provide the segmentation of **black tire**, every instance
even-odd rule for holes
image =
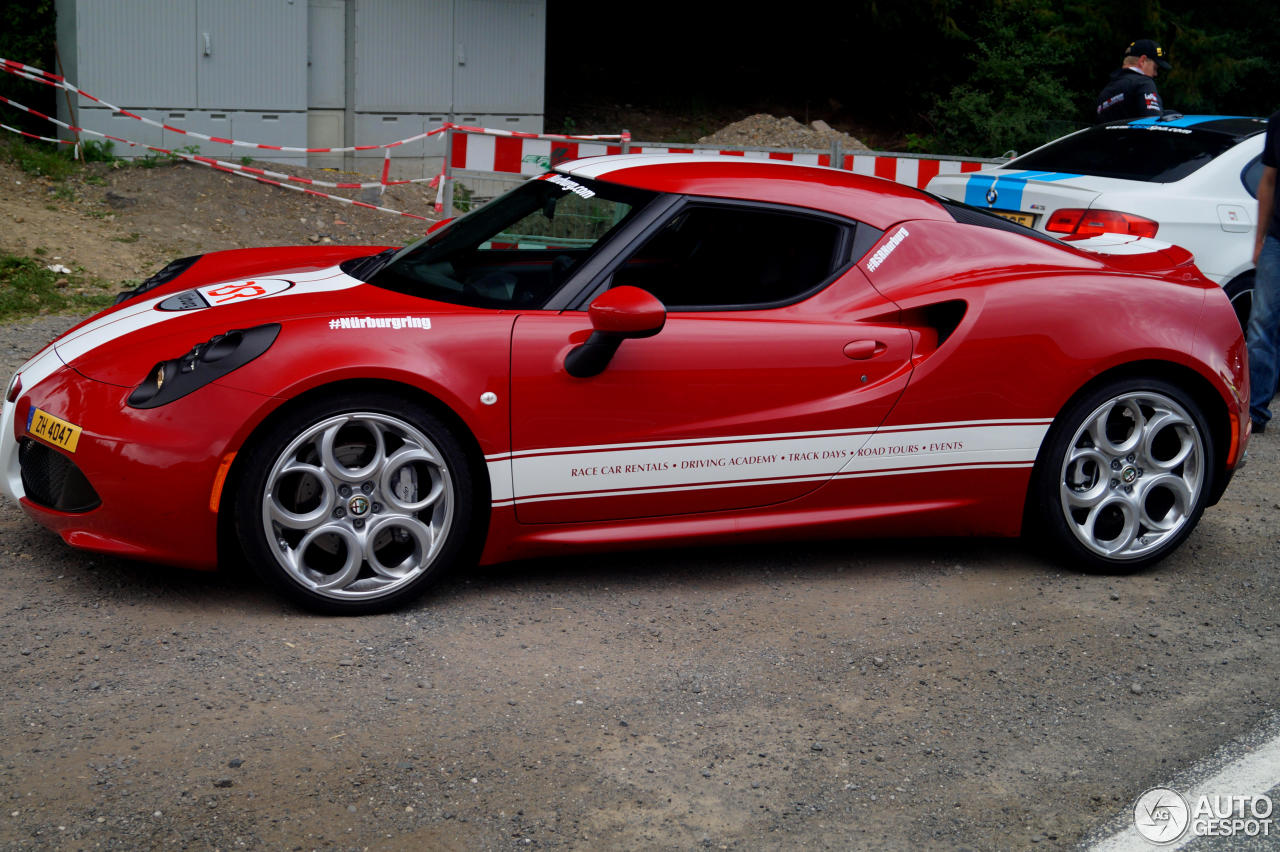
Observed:
[[[385,611],[411,602],[465,553],[475,514],[475,493],[465,452],[448,427],[421,405],[388,393],[342,393],[314,398],[269,424],[244,455],[236,488],[234,513],[237,536],[255,572],[283,595],[312,611],[351,615]]]
[[[1249,271],[1235,278],[1224,287],[1224,291],[1230,300],[1243,330],[1247,330],[1251,310],[1254,286],[1254,271]]]
[[[1067,565],[1092,573],[1132,573],[1155,563],[1177,548],[1195,528],[1213,488],[1214,440],[1198,403],[1177,386],[1157,378],[1122,378],[1101,385],[1070,403],[1053,423],[1038,458],[1032,482],[1032,529],[1043,535],[1050,552]]]

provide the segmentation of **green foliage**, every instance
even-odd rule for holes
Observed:
[[[1077,127],[1075,120],[1083,94],[1065,86],[1063,70],[1073,59],[1059,6],[1044,0],[997,0],[976,24],[971,74],[938,102],[928,116],[934,130],[926,145],[935,152],[982,156],[1001,156],[1011,151],[1024,152]]]
[[[108,306],[114,301],[114,293],[88,278],[82,273],[59,274],[49,270],[35,260],[0,253],[0,322],[7,322],[19,317],[50,313],[71,312],[92,312]]]
[[[455,180],[453,182],[453,209],[455,213],[459,215],[468,212],[472,209],[474,194],[470,188]]]
[[[61,181],[78,170],[79,165],[72,160],[69,152],[52,147],[52,143],[14,141],[0,144],[0,157],[16,166],[24,172],[30,175],[45,177],[55,181]]]
[[[197,145],[189,145],[170,151],[149,153],[132,161],[139,167],[149,169],[155,168],[163,164],[172,164],[183,161],[179,154],[198,155],[200,150]]]
[[[1217,113],[1267,116],[1280,105],[1280,73],[1273,59],[1280,42],[1280,18],[1273,11],[1246,4],[1223,4],[1204,8],[1197,4],[1166,0],[1161,4],[1163,37],[1167,39],[1173,70],[1160,75],[1157,81],[1166,106],[1187,113]]]
[[[79,163],[75,159],[75,152],[73,146],[55,146],[51,143],[35,142],[15,138],[14,140],[0,140],[0,159],[12,163],[28,174],[47,178],[54,181],[62,181],[82,170],[83,163],[92,162],[119,162],[112,152],[112,143],[89,141],[82,144]],[[86,181],[100,184],[105,183],[99,176],[87,176]]]
[[[109,140],[88,139],[81,142],[81,157],[84,162],[103,162],[112,163],[118,159],[114,154],[114,143]]]
[[[25,0],[0,4],[0,56],[8,59],[56,73],[54,0]],[[55,112],[59,90],[39,83],[27,81],[8,73],[0,73],[0,94],[16,102],[51,115]],[[52,124],[22,111],[0,103],[0,120],[5,124],[42,135],[51,135]]]

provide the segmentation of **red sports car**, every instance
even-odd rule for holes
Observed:
[[[34,356],[8,385],[0,435],[2,482],[32,517],[78,548],[202,569],[243,557],[284,594],[315,610],[358,614],[408,602],[448,568],[570,551],[806,536],[1033,535],[1081,570],[1134,571],[1176,549],[1225,489],[1249,438],[1246,354],[1239,324],[1222,290],[1198,272],[1185,249],[1119,234],[1066,245],[989,214],[899,185],[841,171],[739,158],[642,155],[585,159],[564,164],[404,248],[296,247],[219,252],[177,261]]]

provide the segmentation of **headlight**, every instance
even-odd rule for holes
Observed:
[[[158,363],[128,397],[129,406],[141,409],[157,408],[181,398],[248,363],[266,352],[274,342],[281,328],[280,324],[272,323],[245,329],[231,330],[195,346],[183,356]]]
[[[5,396],[5,401],[9,403],[15,402],[21,392],[22,385],[21,378],[21,373],[15,373],[7,389]]]

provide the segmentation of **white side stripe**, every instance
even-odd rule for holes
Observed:
[[[663,442],[552,448],[488,456],[493,505],[758,486],[967,469],[1026,468],[1033,463],[1051,420],[1031,420],[925,424],[893,428],[874,434],[869,430],[831,431]]]

